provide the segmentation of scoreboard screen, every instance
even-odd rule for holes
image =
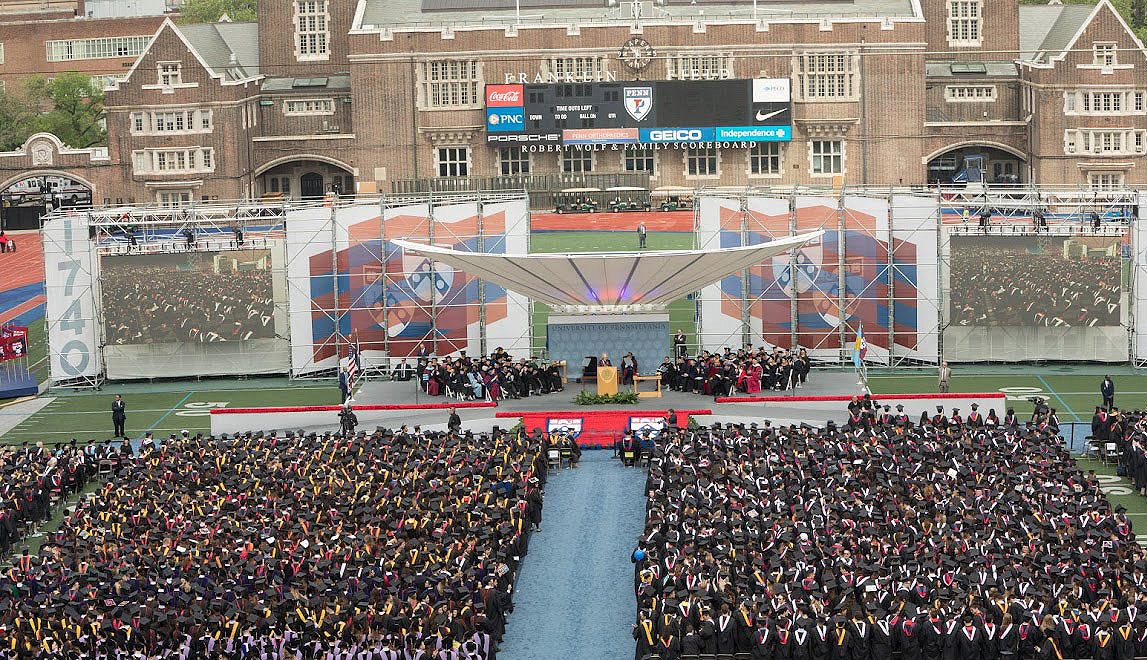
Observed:
[[[598,82],[531,84],[499,84],[486,86],[487,143],[603,144],[736,141],[786,141],[791,139],[791,107],[788,79]]]

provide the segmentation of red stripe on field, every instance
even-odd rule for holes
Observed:
[[[747,397],[720,397],[716,398],[716,403],[765,403],[833,401],[850,401],[853,396],[843,395],[837,396],[795,396],[791,397],[781,396]],[[977,398],[994,399],[1005,398],[1007,394],[1000,392],[982,392],[980,393],[936,393],[914,394],[886,394],[874,395],[873,399],[900,399],[904,400],[921,399],[962,399]]]
[[[646,416],[664,416],[668,414],[669,410],[650,410],[634,409],[630,410],[602,409],[585,409],[574,411],[539,411],[517,412],[499,412],[495,414],[495,418],[504,418],[530,416],[565,417],[580,417],[596,415],[623,415]],[[673,410],[676,415],[708,415],[713,413],[710,409],[699,409],[697,410]]]
[[[44,295],[39,295],[16,306],[4,311],[0,312],[0,322],[5,322],[35,308],[36,307],[45,303],[46,299]]]
[[[461,403],[381,405],[353,405],[354,411],[409,410],[426,410],[456,408],[485,408],[496,407],[497,403],[489,402],[463,402]],[[327,406],[304,406],[253,408],[238,408],[212,409],[210,414],[243,414],[266,413],[312,412],[335,411],[341,410],[342,406],[335,405]]]

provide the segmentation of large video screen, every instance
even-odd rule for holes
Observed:
[[[273,281],[270,250],[235,250],[230,251],[151,255],[107,256],[101,260],[102,299],[107,344],[118,345],[168,343],[214,343],[266,339],[275,337]]]
[[[1095,327],[1118,326],[1121,321],[1121,237],[1061,236],[952,236],[950,253],[950,308],[952,325],[968,327]]]

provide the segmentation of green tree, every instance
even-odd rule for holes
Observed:
[[[239,22],[256,21],[256,0],[188,0],[180,10],[180,23],[204,23],[218,21],[225,13],[232,21]]]
[[[34,131],[32,122],[36,119],[37,114],[24,98],[14,95],[0,92],[0,151],[11,151],[22,145]]]
[[[84,148],[105,143],[106,131],[103,124],[103,92],[89,76],[76,72],[66,72],[49,81],[41,76],[30,77],[26,82],[28,101],[41,111],[31,122],[33,132],[49,132],[57,136],[64,143],[75,148]]]

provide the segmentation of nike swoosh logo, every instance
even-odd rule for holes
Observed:
[[[782,109],[766,114],[760,111],[756,112],[756,121],[763,121],[779,114],[783,113],[786,109]]]

